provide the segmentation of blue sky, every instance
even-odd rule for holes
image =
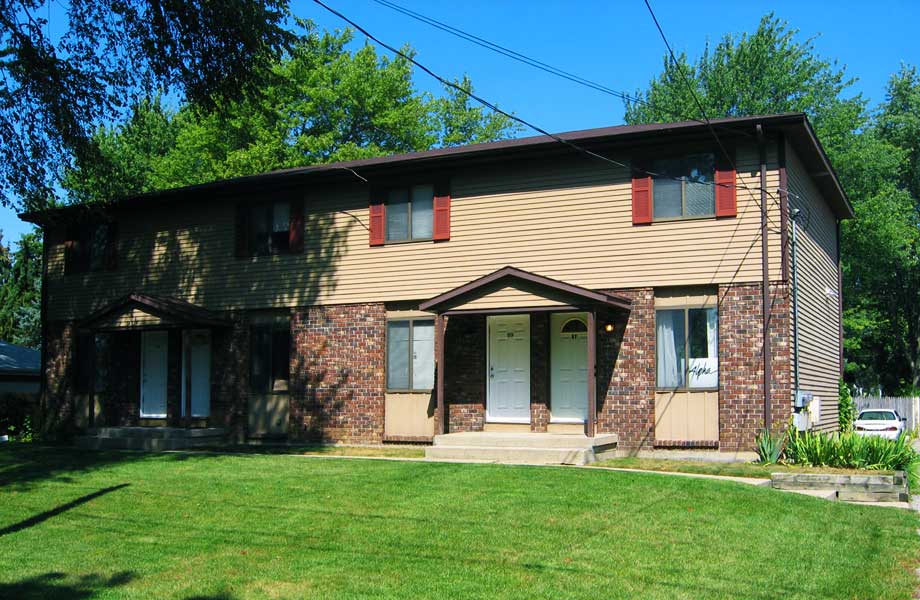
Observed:
[[[665,50],[642,0],[575,1],[551,0],[485,0],[443,1],[392,0],[401,5],[547,63],[618,90],[634,92],[661,70]],[[819,54],[847,67],[848,74],[859,79],[852,90],[865,95],[873,106],[883,100],[886,81],[902,62],[920,65],[920,48],[916,36],[916,23],[920,22],[920,2],[904,1],[877,2],[778,0],[769,3],[699,0],[692,2],[652,0],[652,5],[674,49],[697,57],[707,41],[718,41],[723,34],[753,31],[762,15],[770,10],[799,30],[802,38],[818,36],[814,44]],[[619,100],[521,64],[444,33],[369,0],[325,0],[390,45],[411,44],[417,51],[417,60],[448,79],[470,74],[478,94],[548,130],[563,131],[622,123],[623,107]],[[343,28],[344,23],[309,0],[293,0],[292,7],[296,15],[311,19],[323,28]],[[8,243],[30,228],[8,209],[0,207],[0,229]],[[415,74],[418,88],[439,94],[439,85],[423,73]]]

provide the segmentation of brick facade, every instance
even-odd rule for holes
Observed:
[[[291,321],[293,350],[291,370],[290,415],[289,435],[294,438],[351,443],[379,443],[383,441],[384,419],[386,308],[382,303],[315,307],[296,310]]]
[[[720,422],[720,449],[725,450],[752,450],[755,435],[764,425],[763,378],[763,357],[762,286],[755,284],[720,286],[719,295],[720,396],[719,400]],[[790,322],[788,313],[789,299],[786,286],[774,284],[771,288],[771,309],[769,331],[771,341],[772,367],[771,404],[773,429],[783,429],[792,413]]]
[[[386,344],[386,307],[380,303],[292,309],[291,314],[291,372],[288,438],[350,443],[379,443],[383,441]],[[632,311],[600,311],[597,320],[597,381],[598,433],[618,433],[622,449],[655,448],[655,297],[653,288],[610,290],[633,301]],[[761,294],[757,283],[719,287],[719,354],[720,358],[719,449],[727,451],[752,450],[755,433],[763,426]],[[486,316],[448,317],[445,334],[445,390],[449,432],[483,430],[486,411]],[[249,326],[246,313],[233,313],[234,327],[213,330],[211,425],[225,427],[234,441],[246,438],[249,367]],[[110,334],[108,363],[111,380],[98,383],[97,391],[103,399],[98,425],[133,425],[139,422],[140,332],[129,331]],[[48,327],[45,408],[47,429],[72,430],[75,392],[72,388],[73,326],[66,323]],[[770,331],[773,355],[773,427],[782,428],[791,416],[791,367],[787,288],[778,284],[773,286]],[[550,416],[549,313],[531,314],[531,431],[546,431]],[[180,424],[181,332],[173,329],[169,337],[168,424]],[[710,444],[687,439],[668,447],[705,447]],[[604,330],[607,323],[614,325],[611,333]]]
[[[598,421],[597,432],[618,434],[621,447],[640,448],[652,447],[654,440],[655,341],[654,289],[649,288],[641,289],[610,291],[632,300],[632,307],[628,315],[621,311],[608,315],[606,319],[614,325],[614,331],[609,334],[601,330],[605,321],[598,318]]]
[[[479,315],[448,318],[445,333],[445,408],[447,412],[448,432],[473,431],[482,431],[485,420],[486,352],[486,317]]]

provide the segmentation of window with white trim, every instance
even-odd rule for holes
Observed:
[[[433,236],[433,212],[434,186],[429,184],[407,187],[393,188],[387,193],[386,214],[386,241],[391,242],[420,240],[430,240]]]
[[[718,389],[718,315],[716,307],[697,308],[660,309],[656,311],[657,349],[656,353],[657,369],[657,387],[663,389]]]
[[[430,391],[434,385],[434,319],[396,319],[387,321],[387,389],[394,391]]]
[[[651,166],[652,180],[654,220],[715,216],[715,156],[711,154],[695,154],[674,159],[654,160]]]

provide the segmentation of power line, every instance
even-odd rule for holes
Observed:
[[[687,117],[673,110],[661,108],[642,98],[633,96],[541,61],[446,23],[394,3],[389,0],[374,0],[376,3],[423,23],[484,48],[540,70],[600,92],[626,101],[645,105],[655,111],[681,119],[687,119],[701,123],[705,121],[692,117]]]
[[[313,0],[314,3],[346,22],[367,37],[396,55],[410,62],[443,85],[460,92],[491,110],[575,150],[588,156],[622,168],[654,177],[679,181],[683,181],[684,177],[676,177],[644,169],[615,160],[587,149],[524,119],[506,111],[489,101],[452,81],[446,79],[433,71],[413,57],[376,37],[366,29],[342,13],[326,4],[321,0]],[[745,185],[731,184],[722,184],[715,182],[696,182],[702,184],[717,187],[730,187],[750,190],[759,188],[751,188]],[[770,194],[769,189],[764,191]]]
[[[643,0],[667,49],[675,68],[678,72],[685,83],[689,91],[712,134],[726,158],[730,163],[733,169],[736,170],[735,165],[731,157],[714,130],[704,107],[692,85],[679,62],[650,4],[649,0]]]

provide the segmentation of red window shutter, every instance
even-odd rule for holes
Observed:
[[[652,185],[651,176],[641,173],[634,173],[632,180],[632,217],[634,225],[645,224],[650,224],[652,221]]]
[[[445,241],[450,239],[450,222],[451,200],[448,182],[442,182],[435,187],[435,195],[433,201],[433,240],[438,241]]]
[[[298,198],[291,201],[290,206],[289,231],[289,252],[294,254],[303,252],[304,246],[304,203],[302,198]]]
[[[106,233],[104,263],[106,270],[112,271],[117,269],[118,261],[118,223],[113,221],[107,224],[107,229]]]
[[[249,256],[248,223],[249,212],[248,208],[245,204],[241,203],[236,205],[235,226],[235,256],[238,258],[244,258]]]
[[[372,200],[369,213],[369,246],[380,246],[385,244],[386,238],[386,207],[384,203]]]
[[[735,217],[737,213],[736,188],[736,172],[730,165],[720,165],[715,172],[715,207],[716,217]]]

